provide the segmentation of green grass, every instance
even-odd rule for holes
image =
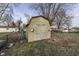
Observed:
[[[6,35],[10,34],[10,32],[1,32],[0,35],[0,37],[2,37]]]
[[[20,44],[22,43],[17,42],[14,47],[4,50],[6,54],[6,55],[11,56],[77,56],[78,55],[79,57],[79,33],[57,33],[53,32],[52,34],[52,38],[50,39],[38,41],[32,42],[29,43],[25,42],[26,40],[24,42],[24,43]]]

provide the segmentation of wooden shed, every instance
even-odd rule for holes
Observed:
[[[33,16],[27,25],[27,27],[25,28],[27,28],[26,32],[28,41],[29,42],[40,40],[46,39],[50,39],[51,37],[50,23],[49,23],[48,19],[42,16],[35,16],[34,18]]]

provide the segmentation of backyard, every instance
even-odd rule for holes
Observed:
[[[49,39],[32,42],[28,43],[27,44],[26,40],[23,40],[19,41],[16,43],[15,44],[13,47],[6,49],[2,50],[1,53],[3,52],[6,53],[4,54],[8,56],[11,55],[16,55],[21,56],[19,55],[23,56],[25,55],[25,56],[40,55],[45,56],[43,55],[49,56],[47,55],[52,56],[57,56],[62,55],[60,56],[65,55],[63,56],[69,55],[67,56],[79,55],[79,33],[60,33],[52,32],[52,39]],[[22,41],[24,42],[21,42]]]
[[[18,3],[20,4],[16,3],[0,3],[0,56],[34,56],[32,55],[37,56],[37,55],[40,56],[60,56],[64,55],[64,56],[68,55],[68,56],[72,55],[76,56],[74,55],[79,55],[79,27],[78,16],[79,14],[77,14],[79,11],[79,4],[71,3]]]

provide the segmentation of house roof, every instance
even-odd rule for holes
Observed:
[[[30,20],[26,26],[26,28],[31,23],[31,21],[33,18],[38,18],[38,17],[41,17],[48,21],[49,23],[48,18],[45,17],[44,16],[34,16]],[[49,24],[50,24],[50,23]]]
[[[15,26],[0,26],[0,28],[15,28]]]

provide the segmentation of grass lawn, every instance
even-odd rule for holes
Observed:
[[[33,42],[28,43],[26,41],[25,43],[26,40],[24,42],[24,43],[20,43],[18,42],[15,44],[16,45],[8,49],[7,49],[3,51],[7,54],[6,55],[10,56],[8,55],[15,56],[13,55],[18,56],[38,56],[36,55],[43,56],[72,56],[79,55],[79,33],[57,33],[53,32],[52,34],[52,38],[50,39]]]
[[[6,35],[10,34],[10,32],[1,32],[0,35],[0,37],[2,37]]]

